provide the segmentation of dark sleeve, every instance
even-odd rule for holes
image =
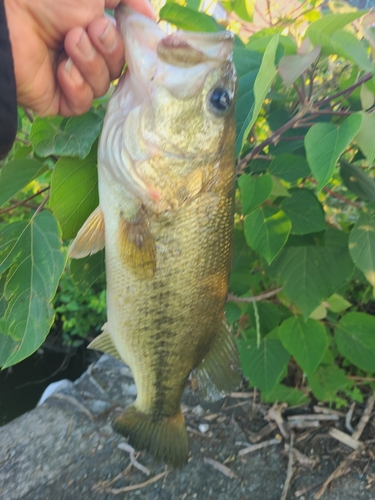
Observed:
[[[11,148],[15,138],[17,127],[17,112],[16,89],[12,53],[5,13],[4,4],[4,0],[0,0],[0,159],[5,157]]]

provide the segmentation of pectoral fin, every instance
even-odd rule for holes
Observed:
[[[87,348],[89,349],[98,350],[106,353],[116,358],[122,360],[114,344],[110,335],[106,329],[106,323],[103,327],[103,332],[90,343]]]
[[[135,276],[141,279],[152,279],[156,269],[156,251],[154,239],[150,231],[143,211],[140,209],[135,217],[131,220],[127,220],[122,216],[120,220],[119,233],[119,243],[121,260],[125,266],[133,272]]]
[[[78,232],[69,250],[69,257],[77,259],[82,258],[95,253],[104,248],[105,244],[104,217],[99,205],[95,210],[88,218]]]
[[[237,349],[234,340],[233,335],[226,321],[223,321],[222,326],[209,353],[195,370],[194,375],[197,380],[201,395],[206,401],[213,402],[223,397],[238,387],[241,382],[241,377],[239,369],[239,361]]]

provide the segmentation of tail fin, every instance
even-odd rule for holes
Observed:
[[[118,417],[114,421],[112,425],[115,431],[129,438],[129,443],[138,450],[143,450],[150,451],[157,461],[162,461],[174,467],[179,468],[184,466],[188,460],[188,438],[183,415],[180,410],[175,416],[169,418],[165,418],[160,421],[154,421],[152,416],[137,410],[135,406],[130,406]]]

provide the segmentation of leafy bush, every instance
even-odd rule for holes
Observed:
[[[261,390],[264,401],[285,401],[293,405],[306,401],[311,394],[320,400],[344,404],[347,398],[361,400],[365,384],[373,386],[375,371],[375,311],[375,182],[373,170],[375,155],[375,86],[372,57],[375,46],[374,16],[342,2],[333,2],[320,10],[315,0],[298,3],[288,11],[286,5],[260,13],[251,0],[222,1],[229,14],[228,21],[217,20],[198,10],[202,2],[190,0],[183,2],[167,2],[160,12],[161,18],[183,29],[214,31],[229,27],[237,33],[234,56],[238,74],[237,127],[236,149],[238,180],[235,221],[234,257],[226,315],[236,334],[243,371],[252,385]],[[45,339],[53,320],[51,303],[66,262],[66,252],[59,238],[72,239],[98,201],[96,169],[96,140],[100,131],[105,105],[105,98],[83,117],[69,119],[55,118],[33,119],[21,111],[17,143],[2,169],[0,180],[0,203],[5,223],[0,230],[0,267],[2,292],[0,334],[0,364],[8,367],[32,353]],[[103,255],[71,262],[71,273],[81,292],[87,291],[103,272]],[[68,308],[78,308],[79,315],[72,325],[80,336],[86,312],[81,312],[79,294],[56,309],[69,325]],[[256,30],[253,14],[264,27]],[[40,204],[37,210],[27,205],[36,201]],[[28,195],[32,184],[34,195]]]

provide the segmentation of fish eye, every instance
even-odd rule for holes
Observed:
[[[209,97],[209,101],[211,109],[215,114],[221,115],[225,113],[231,106],[232,98],[228,90],[222,87],[217,87],[212,90]]]

